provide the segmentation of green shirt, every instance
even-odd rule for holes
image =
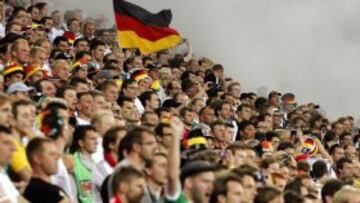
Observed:
[[[180,195],[179,194],[177,198],[174,199],[176,200],[172,200],[167,197],[165,197],[164,202],[165,203],[188,203],[188,201],[185,196],[183,192],[181,192]]]
[[[94,197],[92,193],[92,188],[94,187],[92,183],[92,174],[90,170],[81,161],[79,152],[74,153],[74,176],[78,193],[78,201],[81,203],[94,203],[95,201]]]

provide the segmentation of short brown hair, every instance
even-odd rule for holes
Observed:
[[[218,178],[214,183],[214,189],[211,197],[211,201],[209,202],[217,202],[217,197],[220,195],[226,195],[229,189],[227,185],[230,181],[236,182],[240,184],[242,184],[240,177],[235,174],[231,172],[223,176]]]
[[[21,106],[30,106],[30,105],[34,106],[34,103],[30,101],[24,100],[21,100],[14,102],[12,106],[12,113],[15,119],[16,117],[17,119],[18,109]]]
[[[35,137],[37,138],[32,139],[28,144],[26,148],[26,152],[27,158],[30,164],[32,164],[34,156],[43,152],[43,145],[47,143],[52,143],[53,141],[47,138]]]
[[[144,174],[133,167],[131,166],[127,166],[129,167],[122,167],[118,170],[114,172],[113,178],[111,183],[113,192],[113,194],[116,194],[121,184],[126,183],[128,183],[136,179],[140,178],[144,178]]]

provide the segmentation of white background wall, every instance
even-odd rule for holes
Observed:
[[[244,91],[257,91],[262,88],[268,91],[273,89],[285,92],[295,92],[299,102],[305,102],[312,101],[320,104],[328,113],[330,117],[346,115],[352,115],[358,118],[360,110],[360,79],[360,17],[360,1],[355,0],[236,0],[132,0],[136,3],[154,12],[164,8],[171,8],[173,12],[173,20],[172,27],[176,28],[183,36],[189,38],[197,54],[207,56],[224,65],[227,73],[242,82]],[[112,18],[112,0],[53,0],[54,5],[59,8],[70,7],[86,7],[86,11],[94,15],[104,14]]]

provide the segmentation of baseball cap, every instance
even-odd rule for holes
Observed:
[[[289,104],[296,104],[295,95],[292,93],[287,93],[283,95],[282,98],[281,98],[284,103]]]
[[[270,92],[268,96],[269,99],[273,97],[274,96],[279,96],[283,95],[279,92],[273,90],[273,91]]]
[[[33,87],[29,87],[25,84],[22,82],[17,82],[12,84],[8,87],[8,88],[6,92],[7,94],[11,94],[17,92],[28,92],[34,89]]]
[[[101,70],[97,73],[96,78],[97,79],[104,79],[109,80],[113,79],[113,76],[112,76],[110,71],[108,70]]]

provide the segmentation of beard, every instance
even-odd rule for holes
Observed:
[[[160,179],[162,178],[154,178],[154,182],[158,185],[162,187],[164,187],[166,185],[167,181],[167,179],[165,178]]]
[[[151,153],[147,154],[146,154],[142,152],[140,154],[141,159],[146,162],[151,162],[153,158],[153,153],[149,154]]]
[[[196,203],[206,203],[206,201],[204,195],[203,196],[202,192],[198,191],[195,189],[196,190],[192,190],[191,194],[193,202]]]
[[[128,198],[128,202],[131,203],[140,203],[143,198],[144,194],[143,192],[137,195],[129,195]]]

